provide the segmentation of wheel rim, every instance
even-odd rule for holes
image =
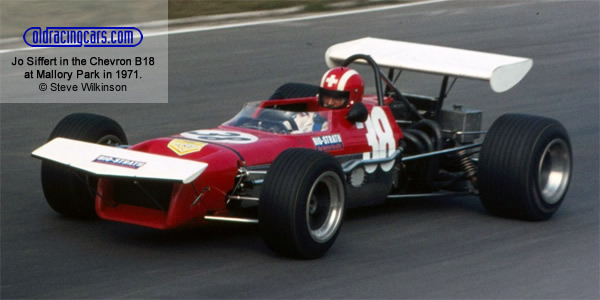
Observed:
[[[306,211],[306,218],[309,232],[313,240],[320,243],[326,242],[336,233],[341,221],[343,210],[344,194],[342,182],[338,175],[335,172],[329,171],[320,175],[314,183],[309,193]]]
[[[547,146],[542,154],[538,169],[538,183],[542,198],[547,204],[555,204],[562,198],[567,188],[569,180],[571,168],[571,164],[569,148],[566,142],[562,139],[553,139]]]

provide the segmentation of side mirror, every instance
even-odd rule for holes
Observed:
[[[358,102],[351,107],[346,117],[347,120],[353,123],[360,122],[364,122],[367,120],[368,116],[368,111],[366,107],[362,102]]]

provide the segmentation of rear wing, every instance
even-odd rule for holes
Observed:
[[[333,67],[341,65],[345,59],[355,54],[365,54],[371,56],[379,66],[395,69],[405,70],[453,77],[468,78],[489,81],[492,90],[498,93],[507,91],[521,81],[531,68],[533,64],[533,59],[459,49],[375,38],[367,37],[333,45],[326,50],[325,59],[328,66]],[[356,62],[367,63],[363,59]]]
[[[138,179],[149,179],[171,181],[187,184],[197,178],[207,167],[207,163],[175,158],[103,145],[62,138],[56,138],[32,152],[33,157],[53,162],[101,177],[108,177]]]

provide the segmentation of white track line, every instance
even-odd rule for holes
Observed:
[[[170,31],[166,32],[161,32],[149,34],[149,36],[156,36],[168,34],[169,35],[194,32],[211,31],[225,29],[237,28],[261,25],[293,22],[319,19],[350,15],[374,12],[392,9],[419,6],[452,1],[454,0],[430,0],[419,2],[409,3],[387,6],[348,11],[339,12],[299,17],[294,17],[282,19],[264,20],[232,24],[203,27],[196,27]]]
[[[299,17],[295,17],[279,19],[254,21],[223,25],[207,26],[201,26],[175,30],[170,30],[145,34],[144,38],[159,36],[181,34],[196,32],[212,31],[226,29],[238,28],[261,25],[284,23],[320,19],[374,12],[393,9],[419,6],[452,1],[454,0],[428,0],[430,1],[425,1],[409,3],[356,10],[330,13]],[[33,50],[53,48],[54,47],[26,47],[22,48],[19,48],[0,50],[0,54],[7,53]]]

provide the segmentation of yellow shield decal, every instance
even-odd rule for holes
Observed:
[[[170,149],[180,156],[200,151],[206,144],[206,143],[181,139],[174,139],[169,142],[168,147]]]

